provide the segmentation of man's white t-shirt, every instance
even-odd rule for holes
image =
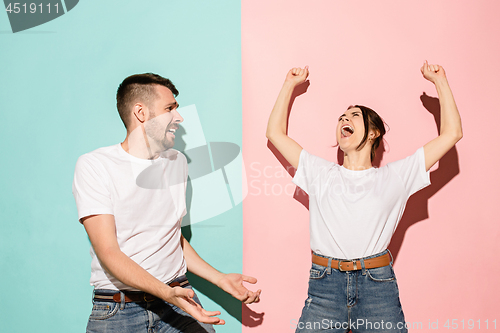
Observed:
[[[374,168],[358,171],[349,170],[337,164],[310,154],[306,151],[302,150],[297,171],[292,181],[309,195],[310,229],[310,243],[312,251],[322,255],[340,259],[356,259],[380,253],[386,249],[397,226],[403,214],[407,200],[411,195],[430,184],[429,172],[425,169],[425,160],[424,151],[422,147],[412,155],[404,159],[390,163],[380,168]]]
[[[185,199],[187,176],[187,158],[177,150],[171,149],[164,152],[155,160],[138,159],[124,151],[120,144],[108,147],[104,147],[83,155],[77,161],[74,177],[73,192],[77,206],[79,219],[92,215],[109,214],[114,216],[118,243],[121,251],[160,281],[167,283],[186,272],[186,265],[180,243],[181,233],[181,219],[186,213]],[[96,289],[135,290],[116,279],[103,269],[91,246],[91,276],[90,283]]]

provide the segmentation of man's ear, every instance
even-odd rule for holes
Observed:
[[[144,123],[146,120],[146,113],[145,106],[141,103],[136,103],[133,107],[132,111],[133,113],[133,117],[139,121],[140,123]]]

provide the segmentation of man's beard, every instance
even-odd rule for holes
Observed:
[[[156,120],[156,118],[152,118],[145,127],[146,132],[148,139],[154,141],[149,143],[150,147],[152,142],[155,147],[159,148],[163,151],[167,150],[173,147],[174,143],[173,139],[169,139],[167,135],[172,123],[169,123],[164,129],[160,128],[162,127]]]

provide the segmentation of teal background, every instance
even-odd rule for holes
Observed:
[[[180,92],[178,100],[181,105],[196,104],[207,141],[233,142],[241,146],[241,90],[240,1],[147,1],[107,2],[89,0],[79,2],[75,8],[55,20],[25,31],[12,34],[6,12],[0,13],[0,96],[2,115],[0,138],[1,164],[0,171],[0,262],[2,298],[0,305],[0,332],[83,332],[91,309],[91,301],[89,241],[83,228],[78,222],[76,208],[71,190],[74,167],[78,156],[97,148],[121,142],[126,134],[115,107],[115,94],[119,83],[127,76],[135,73],[154,72],[173,80]],[[242,272],[242,213],[241,204],[222,215],[184,228],[185,233],[201,256],[215,267],[224,272]],[[227,325],[216,327],[218,332],[241,332],[241,303],[193,276],[192,283],[197,290],[204,307],[210,310],[221,310]]]

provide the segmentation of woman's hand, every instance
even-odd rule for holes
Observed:
[[[307,78],[309,74],[308,66],[304,66],[306,67],[304,69],[300,68],[292,68],[287,74],[285,82],[287,82],[291,83],[294,87],[304,82]]]
[[[435,84],[438,80],[442,79],[446,79],[446,75],[443,67],[439,65],[429,65],[427,61],[425,61],[425,62],[421,68],[422,76],[423,74],[424,78]]]

